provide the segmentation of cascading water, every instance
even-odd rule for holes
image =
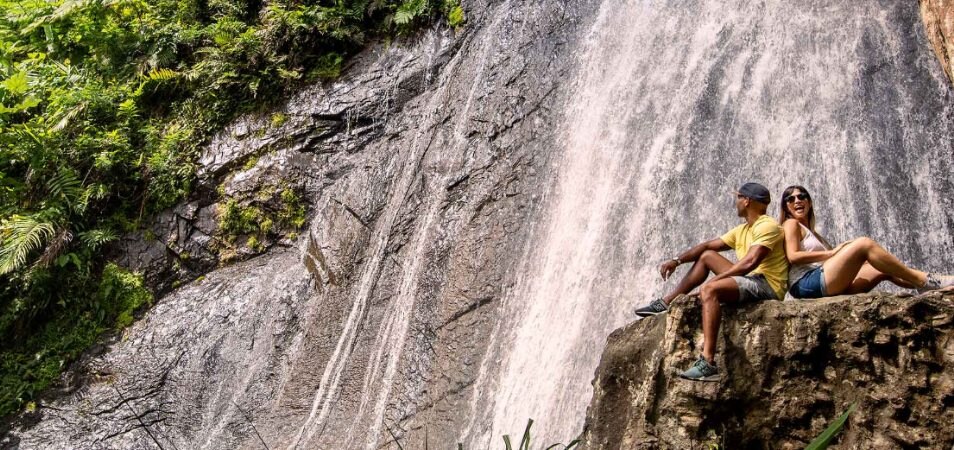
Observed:
[[[954,179],[954,93],[926,42],[915,2],[544,0],[534,2],[468,0],[466,31],[433,30],[412,43],[370,48],[340,81],[304,92],[283,106],[289,120],[278,128],[240,120],[208,148],[209,176],[233,192],[301,178],[313,210],[306,237],[296,241],[302,253],[274,248],[250,261],[219,269],[169,295],[92,364],[92,382],[39,408],[45,416],[0,443],[19,442],[22,448],[139,448],[145,428],[169,448],[383,448],[398,440],[406,448],[444,448],[462,441],[467,449],[498,448],[501,434],[519,434],[532,417],[534,444],[566,441],[579,433],[605,338],[612,330],[634,319],[631,310],[671,286],[656,275],[656,265],[692,244],[717,236],[735,224],[732,192],[742,181],[761,181],[777,195],[789,184],[803,184],[813,192],[821,229],[832,242],[869,234],[915,267],[954,272]],[[214,204],[199,204],[198,213],[170,222],[184,231],[202,224],[206,241],[215,228]],[[255,168],[238,170],[259,153]]]
[[[579,52],[579,73],[561,132],[564,155],[556,169],[545,225],[539,227],[517,287],[509,293],[495,341],[479,377],[467,439],[476,449],[506,433],[519,434],[531,417],[538,442],[566,441],[579,432],[592,391],[589,385],[607,333],[633,319],[631,310],[673,285],[658,278],[657,265],[693,243],[716,237],[739,222],[733,209],[734,189],[748,179],[764,183],[776,195],[769,214],[777,216],[778,194],[789,184],[803,184],[813,191],[821,229],[834,241],[870,234],[908,263],[930,270],[954,271],[952,192],[954,112],[951,90],[925,42],[914,4],[857,2],[637,1],[606,0]]]

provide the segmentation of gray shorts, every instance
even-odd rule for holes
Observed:
[[[777,295],[766,279],[761,273],[749,276],[736,276],[730,277],[738,283],[740,301],[744,302],[773,299],[777,299]]]

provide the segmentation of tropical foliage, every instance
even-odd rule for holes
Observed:
[[[102,249],[124,232],[137,229],[150,215],[177,202],[191,193],[198,150],[226,122],[242,112],[261,107],[299,85],[338,76],[347,57],[375,38],[405,34],[439,17],[455,28],[464,22],[463,10],[455,0],[0,0],[0,355],[0,417],[27,402],[55,376],[51,365],[62,366],[103,330],[127,323],[130,303],[114,294],[129,288],[138,293],[142,280],[106,264]],[[104,282],[126,286],[102,295]]]

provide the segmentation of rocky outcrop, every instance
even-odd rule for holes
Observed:
[[[954,0],[919,0],[921,14],[927,36],[947,76],[954,82]]]
[[[933,293],[915,297],[880,294],[836,297],[810,301],[772,301],[724,311],[717,360],[723,371],[723,379],[716,383],[687,382],[674,374],[691,364],[701,350],[700,308],[694,299],[682,296],[668,314],[635,322],[611,334],[593,383],[595,393],[586,418],[585,445],[586,449],[687,449],[714,442],[724,448],[801,449],[853,403],[858,405],[840,436],[840,448],[890,449],[951,448],[954,437],[954,293]]]

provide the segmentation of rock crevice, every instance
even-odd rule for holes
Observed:
[[[928,39],[932,46],[946,75],[954,82],[954,0],[920,0],[919,3],[921,15]]]

